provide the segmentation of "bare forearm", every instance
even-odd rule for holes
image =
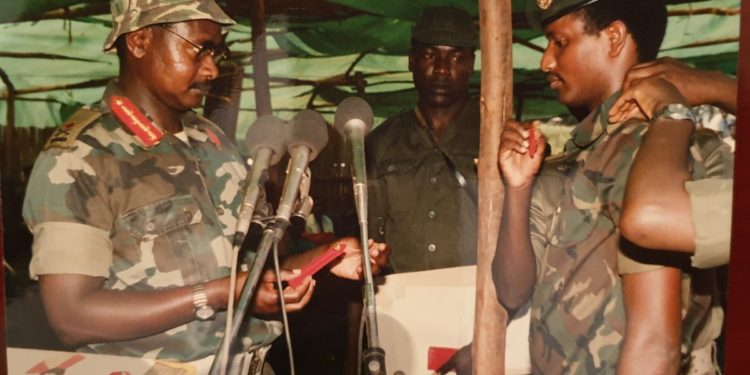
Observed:
[[[502,220],[495,257],[493,259],[493,277],[498,299],[505,307],[512,310],[520,307],[529,299],[536,279],[536,262],[529,235],[529,209],[531,190],[530,186],[518,189],[507,188],[505,195]]]
[[[626,332],[623,348],[618,363],[618,374],[678,374],[680,361],[681,309],[680,291],[681,271],[675,268],[664,268],[656,270],[623,276],[623,292],[627,317]]]
[[[57,293],[42,280],[41,290],[50,322],[65,343],[71,345],[79,345],[91,343],[127,340],[145,336],[164,331],[194,319],[191,291],[189,287],[174,288],[151,292],[139,292],[104,290],[87,293],[74,301],[68,300],[61,304],[59,299],[50,296],[50,293]]]
[[[658,120],[650,128],[637,155],[629,175],[620,225],[623,235],[640,246],[648,248],[665,249],[689,252],[694,251],[694,234],[690,199],[684,185],[690,178],[688,167],[688,147],[693,124],[685,121],[669,120]]]
[[[720,108],[729,113],[736,114],[737,112],[737,81],[734,79],[720,72],[711,72],[712,77],[711,82],[710,89],[704,92],[705,96],[702,101],[695,103],[695,105],[702,104],[711,104]]]

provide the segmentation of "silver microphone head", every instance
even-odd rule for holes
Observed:
[[[310,150],[309,161],[312,161],[326,145],[328,141],[328,126],[322,116],[317,112],[313,110],[303,110],[296,115],[291,122],[291,126],[289,139],[287,143],[288,152],[291,154],[292,150],[299,146],[307,146]]]
[[[279,162],[285,150],[289,134],[284,121],[272,115],[262,115],[250,127],[246,133],[245,138],[245,142],[250,156],[254,159],[258,151],[262,148],[269,148],[273,150],[273,154],[271,158],[270,165],[274,165]]]
[[[361,127],[362,134],[367,134],[372,127],[374,115],[371,106],[363,99],[356,96],[352,96],[341,101],[336,110],[334,124],[336,128],[342,136],[346,137],[351,128],[356,126]]]

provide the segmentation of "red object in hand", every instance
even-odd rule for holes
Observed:
[[[347,245],[339,243],[336,247],[329,247],[326,251],[311,262],[302,269],[300,274],[291,280],[289,281],[289,285],[295,288],[301,284],[307,277],[317,273],[317,272],[335,259],[342,255]]]
[[[529,158],[533,158],[536,152],[537,147],[537,143],[535,135],[535,129],[536,128],[533,127],[529,128]]]
[[[434,371],[438,369],[446,363],[459,349],[454,348],[438,347],[428,347],[428,362],[427,366],[429,371]]]

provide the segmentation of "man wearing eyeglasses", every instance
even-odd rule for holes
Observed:
[[[233,22],[213,0],[112,0],[113,28],[103,48],[108,51],[116,48],[120,63],[119,78],[108,85],[100,104],[80,110],[52,136],[34,166],[24,205],[24,216],[34,235],[33,256],[29,273],[39,280],[42,297],[49,320],[65,344],[91,352],[195,363],[197,373],[205,373],[224,332],[228,304],[232,251],[231,240],[234,234],[246,171],[243,159],[218,127],[190,109],[199,106],[218,72],[217,65],[226,54],[222,35]],[[282,294],[288,311],[300,310],[309,301],[315,283],[309,278],[296,288],[288,287],[280,294],[273,288],[274,274],[266,273],[255,294],[252,316],[275,314]],[[253,318],[247,323],[247,334],[243,341],[249,352],[261,354],[280,332],[280,323]],[[353,239],[344,259],[330,270],[340,277],[359,278],[359,247]],[[385,252],[383,248],[372,260],[376,272]],[[292,272],[283,272],[282,279],[291,278]],[[238,285],[243,285],[245,274],[240,274]]]

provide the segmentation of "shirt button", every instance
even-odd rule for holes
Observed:
[[[436,184],[437,180],[437,178],[435,177],[431,177],[429,181],[430,181],[431,184]]]
[[[432,211],[432,210],[428,212],[428,217],[430,218],[434,218],[436,215],[435,211]]]
[[[395,170],[395,166],[392,164],[390,165],[388,165],[387,169],[389,172],[393,172]]]
[[[436,250],[436,245],[434,244],[429,244],[428,247],[428,251],[433,252]]]
[[[223,215],[224,213],[224,211],[222,207],[218,207],[217,210],[218,215]]]
[[[147,222],[146,229],[148,231],[153,231],[155,228],[155,224],[153,222],[149,222],[148,224]]]

